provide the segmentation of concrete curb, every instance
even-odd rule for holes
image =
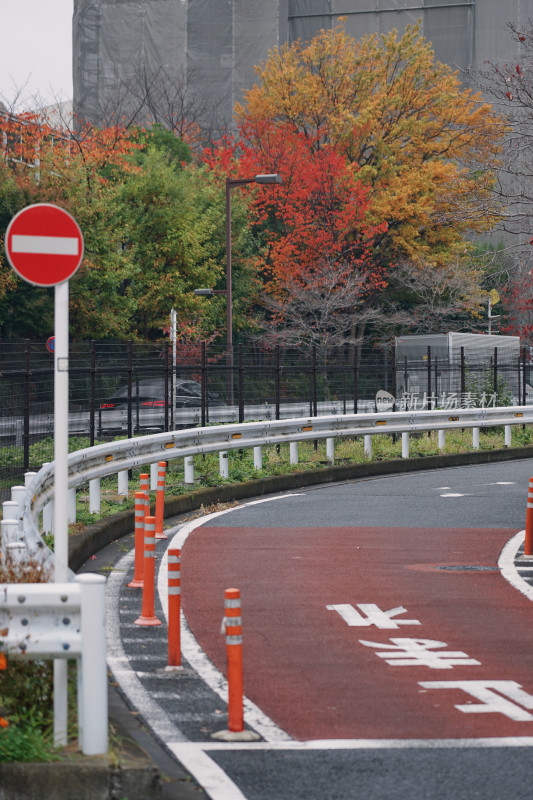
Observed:
[[[183,495],[165,498],[165,516],[169,517],[192,511],[204,506],[292,490],[312,485],[419,471],[533,458],[533,445],[516,448],[509,448],[415,458],[341,465],[262,478],[240,483],[196,490]],[[134,531],[134,510],[119,512],[90,525],[83,531],[69,538],[69,565],[75,572],[96,552],[111,542]]]
[[[40,800],[47,798],[86,800],[110,800],[110,798],[126,798],[130,800],[145,800],[149,798],[158,798],[161,794],[161,777],[158,769],[141,749],[137,748],[127,760],[121,759],[120,766],[111,765],[105,757],[81,757],[68,761],[45,763],[0,763],[0,800]]]

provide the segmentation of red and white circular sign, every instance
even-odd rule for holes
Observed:
[[[36,286],[49,287],[66,281],[76,272],[83,258],[83,235],[75,219],[67,212],[53,204],[35,204],[22,209],[10,222],[6,232],[5,248],[8,259],[15,272],[26,281]]]

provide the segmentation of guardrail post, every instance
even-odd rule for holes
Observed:
[[[42,524],[43,532],[48,533],[53,533],[54,506],[54,502],[52,498],[43,508],[42,515]]]
[[[472,430],[472,439],[473,449],[479,449],[479,441],[480,431],[479,427],[474,427]]]
[[[228,451],[219,451],[219,473],[222,478],[229,478],[229,466]]]
[[[334,448],[335,450],[335,439],[331,437],[326,439],[326,457],[328,462],[333,466],[335,459]]]
[[[89,513],[94,514],[100,513],[101,507],[100,479],[96,478],[89,481]]]
[[[68,505],[68,523],[76,523],[76,488],[68,489],[67,499]]]
[[[512,426],[508,425],[504,425],[504,446],[507,447],[511,447],[512,433]]]
[[[184,484],[194,484],[194,460],[193,456],[184,456]]]
[[[150,491],[157,491],[157,463],[150,463]]]
[[[81,660],[78,665],[78,708],[80,728],[79,738],[82,751],[85,755],[98,755],[107,753],[108,743],[108,718],[105,609],[105,576],[85,573],[76,577],[76,581],[81,584]]]
[[[439,429],[438,432],[438,446],[440,450],[444,450],[445,448],[445,430],[443,429]]]
[[[37,473],[29,471],[24,473],[24,484],[26,489],[28,489],[32,483],[33,479]]]
[[[166,468],[166,462],[161,460],[158,464],[158,482],[156,495],[155,516],[156,521],[155,534],[155,539],[167,539],[168,537],[163,533],[164,521],[164,506],[165,490]]]
[[[174,548],[170,548],[168,552],[168,666],[173,667],[181,667],[181,632],[180,628],[181,600],[181,568],[180,549]]]
[[[118,472],[118,495],[128,497],[128,470],[122,470]]]
[[[409,458],[409,432],[404,431],[403,433],[402,431],[402,458]]]
[[[253,449],[254,466],[254,470],[261,471],[263,467],[262,460],[262,446],[255,446]]]
[[[290,459],[290,464],[297,464],[299,459],[298,452],[298,441],[293,441],[289,443]]]
[[[18,543],[19,537],[19,526],[17,520],[13,519],[3,518],[0,524],[1,528],[1,535],[0,539],[1,543],[1,550],[4,555],[11,544]]]
[[[365,434],[363,438],[364,438],[364,454],[366,458],[370,459],[372,456],[372,436],[369,434]]]
[[[11,501],[15,503],[17,507],[17,511],[16,518],[21,519],[23,514],[24,508],[24,504],[26,492],[26,487],[21,485],[11,486]]]

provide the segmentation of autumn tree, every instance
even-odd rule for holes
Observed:
[[[363,186],[345,156],[328,144],[316,149],[311,138],[287,126],[273,126],[269,121],[263,124],[263,141],[269,143],[260,154],[242,140],[237,146],[239,175],[253,175],[262,172],[278,172],[284,177],[281,185],[256,187],[250,191],[252,221],[260,244],[253,259],[257,271],[263,308],[267,313],[267,326],[260,323],[262,338],[270,341],[319,345],[321,353],[325,347],[356,340],[356,324],[362,325],[367,318],[372,297],[386,285],[386,273],[376,257],[376,239],[386,228],[386,224],[371,227],[365,219],[369,201],[369,189]]]
[[[272,50],[266,63],[257,70],[259,82],[245,94],[244,102],[235,108],[243,140],[261,156],[269,151],[272,126],[288,129],[307,138],[316,152],[327,146],[344,156],[356,173],[358,180],[370,190],[367,217],[368,225],[388,224],[381,234],[383,259],[405,258],[430,265],[447,259],[447,252],[468,231],[488,230],[499,217],[499,208],[491,193],[504,122],[480,95],[462,87],[458,77],[449,67],[435,61],[431,45],[423,40],[418,25],[408,27],[401,37],[396,31],[380,36],[367,36],[357,43],[340,28],[321,32],[309,43],[298,42]]]

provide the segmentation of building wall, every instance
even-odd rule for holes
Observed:
[[[533,15],[533,0],[363,0],[74,0],[73,35],[74,106],[76,113],[95,123],[105,123],[114,107],[125,111],[135,106],[128,97],[126,86],[140,69],[156,70],[162,66],[168,74],[186,77],[190,91],[202,93],[220,107],[226,122],[230,122],[234,104],[255,81],[254,66],[267,58],[270,49],[287,41],[308,40],[320,29],[335,26],[341,16],[346,18],[344,25],[347,33],[357,39],[367,34],[388,32],[395,27],[400,31],[421,18],[423,35],[433,44],[437,59],[459,68],[482,64],[485,59],[504,61],[514,56],[515,46],[506,28],[507,21],[524,22]]]

